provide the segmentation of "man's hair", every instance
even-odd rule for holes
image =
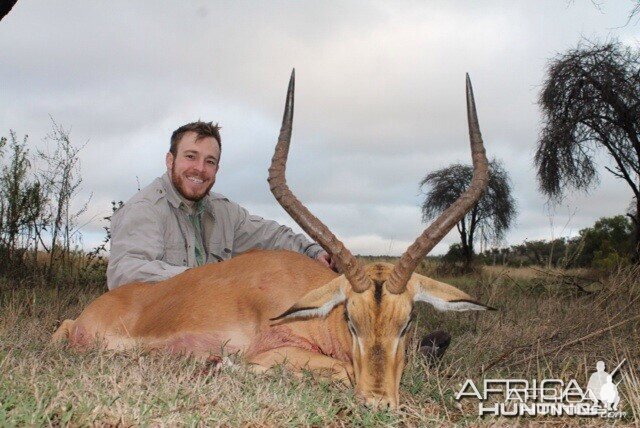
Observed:
[[[196,122],[189,123],[180,127],[173,132],[170,142],[170,151],[175,157],[177,154],[177,147],[179,142],[186,132],[194,132],[197,134],[196,141],[208,137],[213,137],[217,142],[221,151],[221,139],[219,131],[220,130],[220,126],[211,122],[196,121]]]

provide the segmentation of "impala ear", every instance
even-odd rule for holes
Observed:
[[[346,300],[347,294],[351,287],[347,279],[342,275],[323,286],[310,292],[304,296],[290,308],[279,316],[269,319],[272,321],[297,318],[324,317],[337,305],[340,304]]]
[[[480,310],[496,310],[496,309],[477,302],[464,292],[448,284],[436,281],[423,275],[413,274],[408,287],[414,286],[414,302],[422,301],[430,304],[436,309],[440,311],[457,311]]]

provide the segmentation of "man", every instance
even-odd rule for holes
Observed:
[[[131,282],[152,282],[164,280],[195,266],[226,260],[237,254],[253,248],[276,249],[287,249],[299,252],[317,260],[327,266],[331,266],[331,258],[319,245],[308,241],[304,235],[294,233],[288,228],[273,221],[249,214],[247,210],[220,194],[210,192],[220,165],[221,141],[218,125],[198,121],[180,127],[172,134],[170,149],[166,156],[167,172],[135,195],[121,208],[112,217],[110,258],[107,271],[107,283],[109,290]]]

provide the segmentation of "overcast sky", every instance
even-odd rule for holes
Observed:
[[[142,1],[20,1],[0,23],[0,135],[8,136],[10,129],[29,136],[32,147],[41,146],[51,127],[50,116],[71,132],[72,141],[81,146],[82,190],[75,203],[80,204],[93,194],[88,211],[82,220],[85,247],[90,248],[103,239],[104,216],[110,213],[110,200],[125,200],[164,172],[164,158],[173,129],[196,119],[219,122],[222,127],[222,161],[215,189],[255,213],[298,229],[270,195],[266,178],[283,111],[286,87],[292,67],[296,69],[296,109],[287,183],[301,200],[338,235],[353,252],[361,254],[400,254],[421,232],[419,182],[427,173],[456,162],[470,163],[463,78],[469,71],[474,87],[481,127],[488,155],[502,161],[511,178],[519,212],[506,244],[574,235],[600,217],[624,213],[632,197],[628,187],[605,171],[607,156],[602,156],[600,184],[587,195],[571,193],[562,204],[551,207],[539,192],[532,160],[540,127],[540,113],[536,103],[549,59],[587,39],[608,40],[616,38],[636,49],[640,44],[640,23],[625,25],[634,0],[601,1],[598,8],[589,0],[505,1],[282,2]],[[455,229],[432,252],[439,255],[459,239]]]

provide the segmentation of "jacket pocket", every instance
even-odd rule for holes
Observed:
[[[215,242],[211,243],[211,247],[208,252],[208,258],[207,262],[211,262],[224,261],[230,259],[232,255],[232,249],[227,246],[223,245],[223,243],[218,243]]]
[[[184,248],[176,247],[171,247],[165,248],[165,252],[163,260],[168,263],[175,266],[187,266],[187,256],[186,252]]]

